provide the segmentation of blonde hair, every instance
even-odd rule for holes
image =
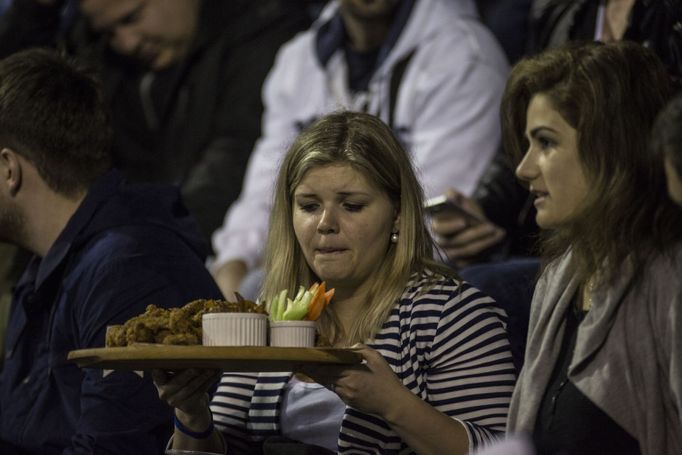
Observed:
[[[322,338],[331,343],[343,342],[351,344],[372,338],[383,325],[395,303],[403,293],[411,275],[427,268],[443,275],[451,275],[455,273],[432,259],[434,244],[425,224],[422,206],[423,192],[411,165],[410,159],[387,125],[377,118],[364,113],[340,112],[323,117],[300,134],[285,156],[277,178],[265,257],[266,276],[261,297],[268,300],[284,288],[293,293],[298,285],[308,286],[319,279],[306,262],[295,236],[292,219],[294,191],[307,173],[314,168],[336,164],[348,164],[363,175],[387,195],[399,214],[399,237],[397,243],[391,243],[381,264],[376,268],[367,300],[368,304],[355,319],[347,333],[342,333],[338,321],[330,307],[326,308],[319,321],[319,328]]]

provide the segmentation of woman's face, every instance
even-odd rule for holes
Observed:
[[[531,100],[528,107],[525,134],[529,142],[529,147],[523,159],[516,169],[516,176],[529,184],[531,193],[536,197],[534,204],[537,210],[536,221],[541,228],[557,228],[571,221],[581,208],[588,191],[588,184],[578,155],[577,142],[577,131],[566,122],[558,111],[554,109],[548,97],[542,94],[536,94]]]
[[[293,224],[296,237],[307,262],[317,276],[331,287],[354,290],[365,284],[386,255],[392,230],[397,223],[396,211],[387,194],[373,185],[360,173],[347,164],[317,167],[308,171],[294,192],[293,211]]]

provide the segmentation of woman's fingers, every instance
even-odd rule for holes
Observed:
[[[200,401],[205,399],[205,394],[217,380],[219,376],[219,372],[212,370],[207,370],[188,369],[179,372],[169,379],[168,373],[158,371],[152,375],[158,390],[159,397],[173,407],[179,408],[193,405],[195,401]]]
[[[157,387],[160,386],[164,385],[167,383],[171,376],[169,373],[164,370],[159,369],[155,369],[151,371],[152,377],[152,379],[154,383]]]
[[[217,380],[218,378],[214,372],[207,371],[189,382],[182,388],[177,391],[169,404],[174,407],[186,410],[194,408],[199,405],[201,407],[208,402],[208,391]]]

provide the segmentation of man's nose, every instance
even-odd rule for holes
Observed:
[[[112,36],[110,42],[111,47],[117,52],[123,55],[130,56],[134,56],[137,52],[142,42],[141,35],[129,26],[120,26],[115,28]]]

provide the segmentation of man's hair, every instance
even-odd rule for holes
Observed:
[[[674,167],[678,175],[682,177],[682,95],[677,95],[659,114],[655,123],[652,138],[652,142],[653,148],[659,157],[664,156],[668,158]]]
[[[661,251],[681,237],[679,210],[668,200],[663,169],[659,160],[648,150],[651,131],[656,116],[671,96],[670,80],[662,63],[653,52],[638,44],[627,42],[605,44],[592,42],[567,45],[521,60],[512,70],[504,92],[501,109],[504,144],[518,162],[527,149],[528,143],[525,137],[527,107],[536,94],[544,94],[567,123],[577,130],[577,144],[579,160],[588,181],[589,193],[579,214],[568,225],[546,232],[543,247],[547,259],[555,258],[570,248],[577,260],[577,273],[584,278],[593,274],[607,262],[613,272],[624,259],[632,259],[636,267],[641,267],[654,251]]]
[[[347,164],[360,173],[373,185],[388,196],[399,216],[399,238],[397,244],[390,243],[382,264],[376,267],[368,297],[368,304],[357,317],[346,338],[348,343],[361,342],[373,336],[382,326],[395,302],[403,292],[411,274],[426,269],[445,274],[453,273],[432,259],[434,244],[424,221],[423,207],[423,192],[411,164],[411,160],[388,126],[376,117],[364,113],[340,112],[323,117],[301,133],[289,149],[280,168],[275,191],[265,258],[266,277],[263,288],[263,298],[270,299],[283,289],[294,290],[299,284],[309,285],[319,280],[306,262],[293,230],[293,207],[295,190],[310,170],[326,166]],[[339,326],[332,312],[325,310],[320,319],[320,334],[331,343],[340,337]]]
[[[47,49],[30,49],[12,55],[0,61],[0,148],[10,148],[31,162],[47,185],[54,191],[67,196],[73,196],[87,189],[92,182],[110,167],[112,134],[109,110],[99,81],[86,70]]]

